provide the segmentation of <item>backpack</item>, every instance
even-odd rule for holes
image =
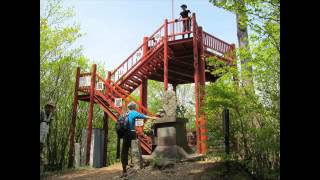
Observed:
[[[124,135],[130,130],[128,117],[129,113],[130,112],[127,112],[119,116],[115,125],[115,127],[117,134],[119,138],[123,138]]]

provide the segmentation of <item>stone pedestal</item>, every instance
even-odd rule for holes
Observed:
[[[167,91],[164,98],[164,107],[163,105],[164,112],[163,117],[155,121],[154,128],[155,133],[155,137],[154,141],[156,145],[156,147],[153,152],[152,155],[153,158],[159,157],[169,159],[179,159],[188,158],[190,154],[186,153],[191,151],[187,145],[186,128],[185,124],[188,120],[181,118],[176,119],[176,107],[177,109],[176,97],[174,91]]]
[[[75,163],[75,168],[79,168],[80,166],[80,143],[75,143],[74,148],[75,146],[75,160],[74,165]]]

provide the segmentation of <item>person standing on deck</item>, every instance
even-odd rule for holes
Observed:
[[[187,5],[183,4],[181,5],[182,11],[180,14],[181,18],[187,18],[189,19],[183,20],[183,32],[190,31],[190,23],[191,23],[189,15],[191,13],[190,10],[187,10]],[[188,38],[190,38],[190,33],[188,33]],[[182,38],[184,38],[184,34],[183,33]]]

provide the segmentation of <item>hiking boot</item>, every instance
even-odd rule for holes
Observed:
[[[127,172],[123,173],[122,174],[120,177],[121,178],[126,178],[127,176]]]

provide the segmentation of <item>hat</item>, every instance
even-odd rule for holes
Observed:
[[[129,109],[136,108],[136,102],[135,104],[132,100],[127,106]]]
[[[44,106],[46,107],[50,106],[54,108],[55,108],[55,106],[53,102],[51,101]]]
[[[179,7],[184,8],[182,7],[187,8],[187,5],[185,4],[183,4]]]

